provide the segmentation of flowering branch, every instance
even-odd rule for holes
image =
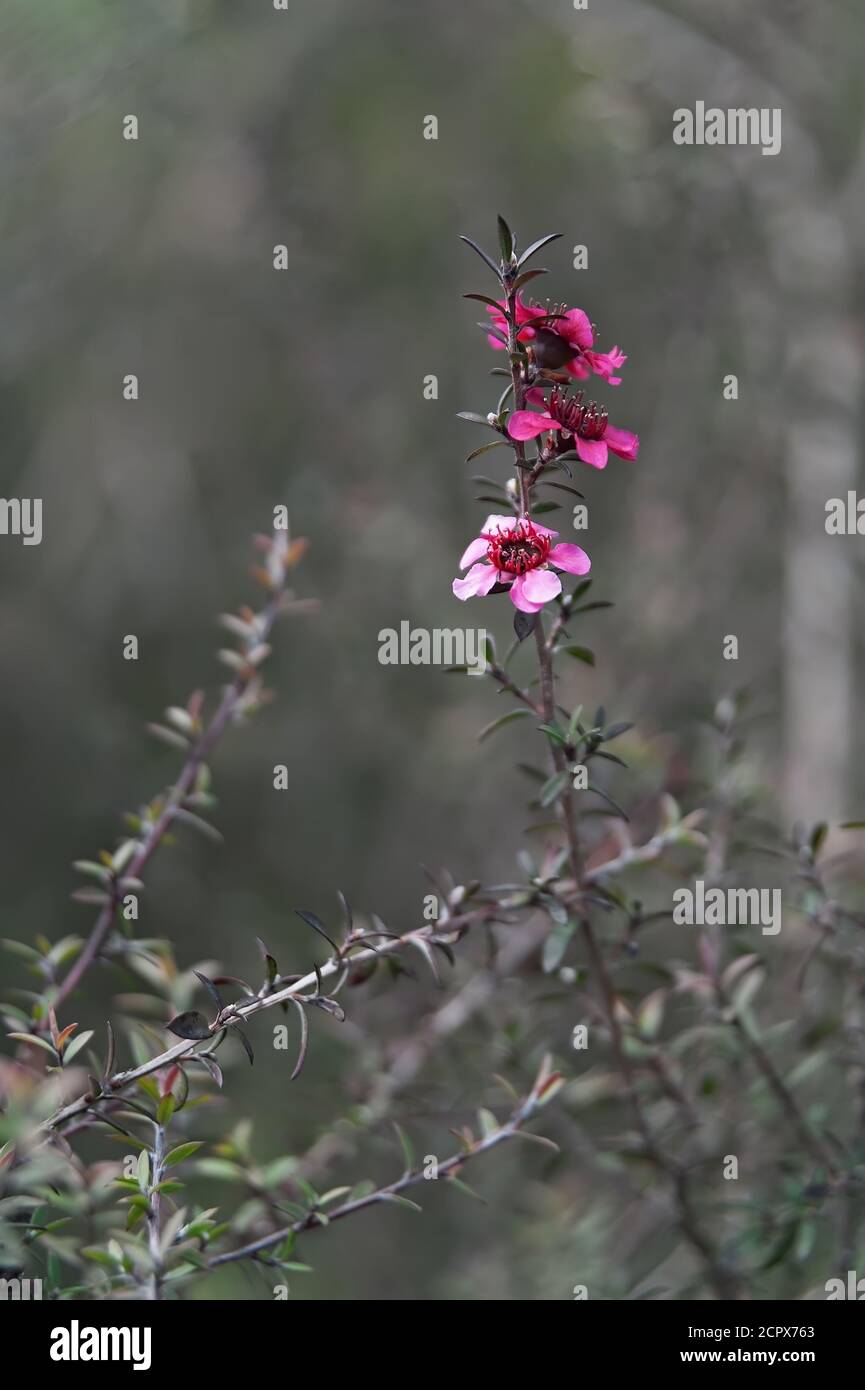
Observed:
[[[700,1278],[720,1300],[745,1297],[776,1255],[758,1251],[765,1229],[745,1230],[734,1261],[728,1229],[746,1206],[758,1212],[755,1222],[799,1247],[816,1203],[841,1199],[841,1252],[852,1263],[861,1215],[861,1116],[847,1145],[795,1092],[801,1078],[785,1075],[747,1007],[754,992],[756,952],[725,961],[721,935],[710,929],[696,938],[702,973],[678,963],[647,962],[665,983],[645,996],[627,962],[641,950],[636,929],[672,915],[628,898],[631,874],[698,849],[710,884],[725,880],[727,856],[742,838],[734,769],[736,702],[722,702],[715,718],[722,735],[723,773],[715,795],[699,786],[699,809],[686,814],[664,793],[653,832],[636,838],[603,773],[627,765],[609,746],[633,726],[565,707],[560,675],[562,656],[593,664],[593,655],[568,635],[577,617],[608,604],[586,600],[591,560],[543,523],[565,494],[584,500],[572,483],[574,463],[601,472],[613,457],[636,460],[640,441],[575,387],[594,376],[614,388],[626,358],[618,347],[599,352],[592,323],[581,309],[526,301],[526,287],[545,271],[527,267],[549,236],[519,254],[511,230],[500,218],[498,262],[475,247],[497,279],[499,297],[469,295],[485,304],[489,345],[507,356],[502,395],[488,415],[465,415],[495,437],[469,456],[506,444],[515,475],[502,484],[486,478],[498,506],[466,549],[452,590],[459,600],[505,595],[513,611],[515,641],[502,661],[488,638],[487,671],[509,709],[481,731],[484,739],[517,720],[532,718],[543,737],[543,768],[525,768],[541,784],[531,805],[548,815],[531,829],[545,838],[542,851],[518,853],[519,881],[491,886],[434,879],[438,916],[411,930],[391,933],[374,915],[360,928],[341,894],[345,929],[338,941],[312,912],[297,913],[332,949],[325,962],[300,975],[284,975],[262,941],[262,983],[192,971],[171,976],[171,1044],[133,1020],[134,1066],[118,1070],[113,1033],[84,1095],[69,1065],[91,1037],[56,1018],[101,955],[146,949],[111,932],[157,850],[177,824],[215,833],[200,813],[210,807],[208,759],[226,730],[263,701],[260,672],[276,617],[297,605],[285,583],[304,543],[259,537],[267,561],[257,574],[268,593],[261,609],[222,617],[240,646],[219,654],[234,672],[210,720],[204,721],[199,694],[152,731],[184,755],[177,781],[133,818],[133,833],[112,852],[75,866],[95,883],[73,896],[100,909],[88,939],[20,948],[42,974],[44,987],[30,1012],[4,1004],[12,1038],[28,1047],[21,1060],[0,1059],[0,1196],[11,1195],[13,1216],[30,1186],[65,1214],[55,1223],[40,1212],[3,1224],[38,1263],[46,1250],[99,1266],[95,1277],[69,1289],[51,1274],[50,1296],[170,1298],[192,1278],[243,1261],[289,1271],[296,1237],[375,1205],[408,1204],[407,1191],[436,1176],[461,1189],[463,1165],[520,1135],[550,1144],[525,1126],[562,1086],[575,1153],[629,1201],[659,1196],[651,1237],[673,1222],[700,1263]],[[277,1004],[300,1028],[293,1082],[304,1064],[315,1009],[345,1020],[339,992],[366,980],[383,960],[396,975],[409,955],[420,955],[439,984],[439,956],[455,964],[452,948],[480,925],[489,951],[439,1008],[423,1008],[411,1028],[367,1054],[363,1102],[327,1125],[305,1155],[254,1161],[245,1121],[183,1172],[241,1183],[245,1199],[228,1222],[175,1195],[187,1185],[174,1169],[200,1150],[183,1113],[184,1141],[171,1148],[168,1136],[201,1075],[223,1086],[217,1051],[231,1033],[255,1061],[246,1023]],[[471,1020],[486,1014],[510,1050],[527,1007],[516,991],[499,986],[538,967],[556,982],[549,999],[577,998],[613,1059],[608,1075],[592,1067],[569,1084],[546,1057],[527,1096],[521,1083],[506,1121],[479,1110],[479,1133],[455,1128],[461,1150],[421,1169],[399,1125],[407,1163],[398,1179],[316,1192],[306,1177],[366,1142],[442,1046]],[[706,1123],[715,1074],[689,1079],[690,1048],[736,1078],[753,1070],[778,1104],[805,1162],[776,1198],[700,1201],[697,1178],[721,1157],[716,1123]],[[819,935],[799,973],[800,983],[811,959],[844,961],[822,945],[865,923],[837,903],[819,857],[827,826],[793,834],[794,878],[803,888],[796,909]],[[661,1177],[647,1191],[620,1156],[594,1144],[578,1113],[591,1092],[624,1103],[629,1123],[622,1147]],[[97,1125],[139,1149],[117,1167],[110,1194],[127,1207],[124,1231],[102,1210],[107,1184],[76,1157],[69,1140]],[[865,1069],[859,1012],[845,1018],[846,1067]],[[94,1243],[78,1252],[52,1234],[69,1209]],[[677,1018],[697,1010],[680,1035],[661,1041],[665,1003],[677,994]],[[599,911],[626,916],[627,930],[608,945]],[[188,1006],[196,977],[213,1004],[206,1015]],[[513,675],[510,662],[534,646],[529,680]],[[23,1172],[37,1149],[50,1177]],[[574,943],[582,970],[561,964]],[[709,1222],[729,1211],[719,1235]]]
[[[562,583],[551,567],[581,576],[589,572],[589,558],[577,545],[552,544],[556,534],[533,519],[534,490],[557,464],[570,475],[569,460],[574,458],[594,468],[605,468],[610,450],[623,458],[637,458],[639,438],[609,425],[607,411],[561,389],[570,377],[584,380],[594,373],[616,386],[621,379],[613,374],[627,359],[615,348],[603,355],[594,350],[594,330],[582,310],[525,304],[520,293],[529,279],[545,271],[522,271],[527,261],[555,236],[543,238],[518,257],[514,235],[499,217],[500,263],[497,272],[504,299],[486,303],[493,320],[489,335],[492,346],[506,349],[510,364],[510,387],[485,422],[512,445],[517,487],[505,491],[519,498],[516,516],[491,516],[462,558],[461,568],[472,565],[465,578],[454,581],[454,593],[461,600],[506,590],[517,610],[514,623],[518,642],[534,632],[540,687],[540,707],[552,770],[547,799],[556,806],[574,886],[579,927],[600,992],[615,1059],[647,1157],[666,1175],[673,1191],[682,1230],[706,1264],[708,1275],[720,1298],[735,1297],[737,1285],[701,1230],[691,1201],[686,1170],[662,1150],[646,1114],[625,1039],[615,985],[591,920],[584,890],[587,885],[570,769],[570,754],[578,731],[586,751],[595,752],[576,713],[564,735],[558,725],[554,663],[556,642],[568,619],[572,600],[562,598]],[[547,603],[558,600],[560,607],[547,638],[541,615]],[[535,460],[526,459],[525,439],[540,439]],[[646,853],[647,860],[658,856],[666,842],[660,838]],[[639,856],[626,852],[620,867],[629,867]],[[527,403],[541,407],[540,413],[526,409]],[[509,396],[514,404],[510,413],[504,405]],[[481,252],[488,265],[496,269],[492,259]]]

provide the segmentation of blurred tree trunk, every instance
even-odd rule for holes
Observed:
[[[708,0],[637,0],[632,12],[652,53],[646,68],[661,93],[679,89],[679,81],[654,30],[645,28],[645,15],[663,16],[671,32],[690,42],[688,92],[720,105],[781,107],[783,146],[778,156],[738,161],[735,177],[747,180],[749,198],[762,208],[778,314],[786,345],[779,366],[780,381],[750,382],[780,425],[786,499],[782,536],[765,538],[774,558],[782,550],[780,661],[783,697],[783,805],[790,819],[834,818],[849,811],[854,661],[853,600],[854,537],[826,535],[826,502],[856,488],[863,350],[852,319],[862,250],[857,225],[864,162],[857,144],[861,123],[857,106],[838,107],[838,93],[854,90],[850,81],[861,52],[861,23],[851,11],[849,30],[829,32],[819,12],[802,11],[794,25],[782,3],[758,8],[743,0],[722,13]],[[730,285],[731,299],[741,296],[755,270],[743,264],[741,279]],[[827,82],[827,64],[834,59],[835,83]],[[674,50],[681,71],[683,56],[680,46]]]
[[[848,810],[853,665],[852,570],[856,538],[825,534],[826,501],[856,488],[858,427],[857,408],[863,363],[849,320],[852,280],[850,247],[843,219],[819,186],[799,184],[797,199],[787,202],[786,235],[778,249],[778,279],[785,289],[788,332],[786,369],[787,433],[785,466],[787,489],[784,582],[785,807],[791,818],[837,817]]]

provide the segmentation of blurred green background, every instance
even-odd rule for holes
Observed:
[[[44,499],[43,545],[0,537],[0,756],[6,812],[0,850],[3,936],[85,932],[89,910],[69,903],[70,861],[113,843],[119,818],[170,781],[177,760],[142,731],[167,705],[222,680],[214,615],[250,597],[248,540],[283,502],[311,547],[296,583],[323,611],[280,628],[268,677],[279,699],[213,759],[223,850],[197,840],[159,855],[144,902],[141,932],[172,938],[181,967],[214,958],[239,976],[257,970],[254,935],[264,936],[285,970],[306,968],[319,947],[290,911],[297,904],[335,923],[336,889],[401,930],[420,922],[426,862],[465,878],[506,876],[528,816],[512,753],[534,748],[530,730],[478,745],[475,732],[498,712],[490,687],[430,669],[379,665],[379,629],[487,624],[506,643],[512,610],[504,599],[458,607],[450,592],[458,557],[489,508],[473,501],[472,471],[508,476],[502,452],[466,469],[461,460],[483,438],[454,414],[494,406],[493,356],[462,293],[491,290],[491,278],[457,235],[493,245],[498,211],[526,243],[551,230],[565,235],[539,258],[551,271],[542,292],[577,305],[630,356],[620,389],[597,388],[617,424],[641,434],[641,459],[576,478],[588,497],[596,595],[617,605],[584,621],[598,667],[569,677],[568,694],[640,724],[647,784],[666,786],[720,691],[752,682],[768,712],[755,734],[754,769],[783,816],[861,814],[865,787],[853,693],[861,660],[861,541],[824,535],[823,504],[861,481],[865,13],[855,0],[657,3],[470,0],[417,6],[394,0],[322,0],[276,13],[268,0],[0,0],[0,287],[0,465],[3,495]],[[578,1156],[546,1181],[544,1154],[522,1145],[474,1172],[489,1207],[433,1192],[424,1218],[396,1210],[361,1217],[306,1252],[317,1272],[292,1290],[299,1298],[568,1298],[571,1283],[592,1281],[620,1297],[603,1210],[582,1187]],[[288,1090],[286,1061],[229,1067],[226,1099],[252,1118],[261,1155],[301,1151],[369,1085],[355,1051],[360,1029],[388,1051],[438,999],[424,979],[357,991],[346,1032],[322,1015],[304,1076]],[[456,1038],[401,1110],[442,1156],[490,1080],[534,1047],[534,1013],[523,996]],[[674,147],[672,111],[696,103],[783,108],[783,152]],[[125,978],[110,968],[93,975],[73,1015],[94,1026]],[[345,1178],[388,1175],[400,1161],[383,1126]],[[566,1049],[574,1020],[566,1005],[552,1012],[553,1046]],[[262,1296],[234,1269],[220,1280],[222,1296]],[[273,764],[289,765],[291,790],[272,790]],[[124,634],[140,637],[140,661],[122,660]],[[139,375],[140,400],[122,400],[122,377]],[[722,660],[724,635],[739,636],[739,662]],[[273,245],[288,246],[290,270],[272,269]],[[571,247],[588,246],[589,269],[573,270]],[[739,376],[739,401],[723,400],[726,373]],[[125,115],[138,116],[139,140],[121,138]],[[423,399],[426,375],[438,377],[438,399]],[[422,138],[429,114],[438,117],[438,140]]]

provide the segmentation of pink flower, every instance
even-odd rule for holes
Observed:
[[[521,611],[531,613],[540,611],[544,604],[562,592],[561,579],[547,566],[552,565],[561,570],[577,575],[585,575],[592,566],[589,557],[579,546],[566,543],[552,544],[558,533],[533,522],[531,518],[491,515],[487,519],[480,534],[467,548],[460,561],[461,570],[469,567],[465,577],[453,580],[453,593],[461,600],[488,594],[496,585],[509,585],[510,600]]]
[[[516,301],[516,316],[519,342],[532,342],[532,355],[539,366],[553,370],[563,369],[579,380],[587,379],[593,372],[614,385],[621,384],[621,377],[612,374],[628,360],[616,345],[607,354],[594,351],[594,330],[585,312],[579,308],[568,309],[563,305],[551,307],[524,303],[519,294]],[[487,311],[492,317],[494,328],[506,339],[508,328],[503,311],[505,303],[499,300],[499,310],[487,305]],[[502,351],[505,346],[500,337],[490,334],[487,339],[494,348]],[[540,325],[537,320],[550,320]]]
[[[622,459],[635,460],[639,451],[639,437],[629,432],[609,425],[606,410],[599,411],[596,403],[584,404],[582,391],[572,398],[554,388],[547,403],[541,389],[534,388],[527,393],[527,401],[546,407],[540,412],[528,410],[516,411],[508,418],[507,429],[510,437],[516,440],[524,440],[535,437],[546,431],[561,431],[564,441],[573,438],[573,446],[581,460],[600,470],[607,466],[609,449]]]

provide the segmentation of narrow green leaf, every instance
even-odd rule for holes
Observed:
[[[499,729],[515,720],[530,716],[533,712],[524,706],[509,711],[485,726],[478,735],[478,742],[483,741]]]
[[[71,1040],[65,1049],[63,1055],[64,1063],[69,1063],[88,1042],[93,1035],[93,1030],[86,1030]]]
[[[521,267],[538,251],[555,240],[560,238],[563,234],[559,233],[553,233],[540,238],[531,244],[520,256],[518,262],[518,266]]]
[[[405,1169],[406,1173],[410,1172],[414,1169],[416,1161],[413,1147],[408,1136],[398,1123],[394,1122],[394,1127],[404,1155],[406,1168]]]
[[[191,1141],[182,1144],[171,1150],[164,1160],[163,1166],[167,1168],[176,1165],[199,1150],[203,1145],[203,1141]]]
[[[138,1184],[142,1193],[147,1193],[149,1187],[150,1177],[150,1167],[149,1154],[147,1149],[142,1149],[139,1155],[137,1167]]]
[[[416,1203],[396,1193],[381,1193],[380,1200],[403,1206],[418,1212],[422,1212],[422,1208]]]
[[[460,239],[470,246],[492,271],[496,277],[501,283],[501,273],[500,268],[482,248],[470,238],[464,235],[460,235]]]
[[[557,650],[562,650],[574,658],[590,666],[594,667],[595,663],[595,658],[593,652],[588,648],[577,645],[569,645]]]
[[[317,932],[330,944],[336,954],[339,955],[339,948],[336,943],[327,931],[320,919],[313,913],[303,910],[295,909],[295,914],[297,915]]]
[[[540,805],[545,808],[555,802],[567,785],[570,774],[566,772],[559,772],[552,775],[545,783],[541,790],[539,797]]]
[[[451,1176],[447,1180],[449,1185],[454,1187],[466,1195],[471,1197],[482,1204],[487,1205],[486,1200],[471,1187],[461,1179],[457,1177]]]
[[[499,215],[497,219],[497,223],[499,242],[503,263],[506,267],[512,261],[514,248],[514,242],[513,235],[510,228],[504,218]]]

